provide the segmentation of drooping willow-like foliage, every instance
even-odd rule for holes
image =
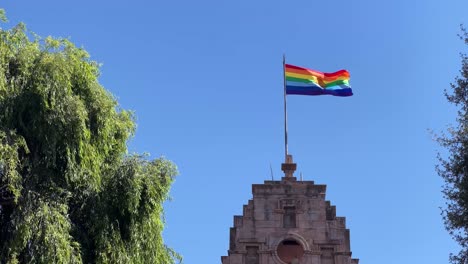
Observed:
[[[177,172],[175,164],[163,158],[150,161],[146,155],[127,155],[127,141],[134,134],[135,124],[132,112],[120,109],[114,97],[98,83],[99,65],[91,60],[87,52],[65,39],[47,38],[43,39],[28,32],[22,23],[10,29],[0,28],[0,263],[144,263],[171,264],[180,260],[180,256],[164,244],[161,234],[164,226],[162,204],[167,199],[170,186]],[[0,17],[5,20],[2,10]]]

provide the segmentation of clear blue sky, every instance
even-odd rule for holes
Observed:
[[[443,92],[458,73],[460,66],[459,52],[468,50],[457,37],[460,23],[468,24],[468,0],[322,1],[222,1],[218,0],[180,1],[51,1],[4,0],[2,4],[12,25],[23,20],[30,29],[42,36],[70,37],[73,42],[89,51],[93,59],[103,63],[101,83],[119,98],[122,107],[136,111],[138,126],[137,133],[130,145],[131,152],[150,152],[152,157],[165,156],[177,163],[180,173],[171,191],[173,200],[166,204],[167,229],[164,234],[167,243],[183,255],[187,264],[220,263],[220,255],[226,255],[233,215],[242,214],[242,206],[251,198],[251,184],[270,179],[270,163],[277,180],[281,175],[280,167],[283,157],[282,53],[286,54],[289,63],[325,71],[333,71],[343,68],[350,70],[354,94],[352,98],[288,96],[290,149],[305,179],[328,185],[327,197],[337,208],[337,215],[346,217],[350,230],[353,255],[364,263],[394,264],[399,263],[447,263],[449,252],[458,250],[444,229],[439,208],[445,203],[440,192],[442,181],[434,170],[437,147],[427,129],[440,131],[454,120],[455,109],[446,103]]]

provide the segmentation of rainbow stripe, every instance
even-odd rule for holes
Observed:
[[[325,73],[301,67],[285,64],[286,94],[309,95],[320,95],[349,96],[353,95],[349,82],[350,75],[348,71],[342,70],[332,73]]]

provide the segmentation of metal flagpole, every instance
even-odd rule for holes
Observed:
[[[285,174],[285,178],[288,179],[292,179],[294,171],[296,170],[296,165],[297,164],[293,163],[292,157],[288,152],[288,143],[287,122],[287,103],[286,96],[287,98],[286,89],[286,81],[285,64],[286,64],[285,60],[285,56],[283,53],[283,67],[284,89],[284,122],[285,144],[285,161],[281,166],[282,169]]]
[[[287,110],[286,91],[286,85],[285,66],[285,56],[283,53],[283,75],[284,83],[283,81],[284,87],[284,126],[285,144],[285,162],[287,162],[288,152],[288,142],[287,123]]]

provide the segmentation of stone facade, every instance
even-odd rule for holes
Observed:
[[[350,232],[346,228],[345,217],[336,217],[336,208],[325,200],[326,185],[318,185],[311,181],[298,181],[291,173],[287,174],[281,181],[266,181],[262,184],[253,184],[252,189],[253,197],[243,208],[243,216],[234,216],[234,225],[230,230],[230,239],[228,255],[221,257],[222,264],[297,264],[358,264],[360,260],[351,258],[350,243]]]

